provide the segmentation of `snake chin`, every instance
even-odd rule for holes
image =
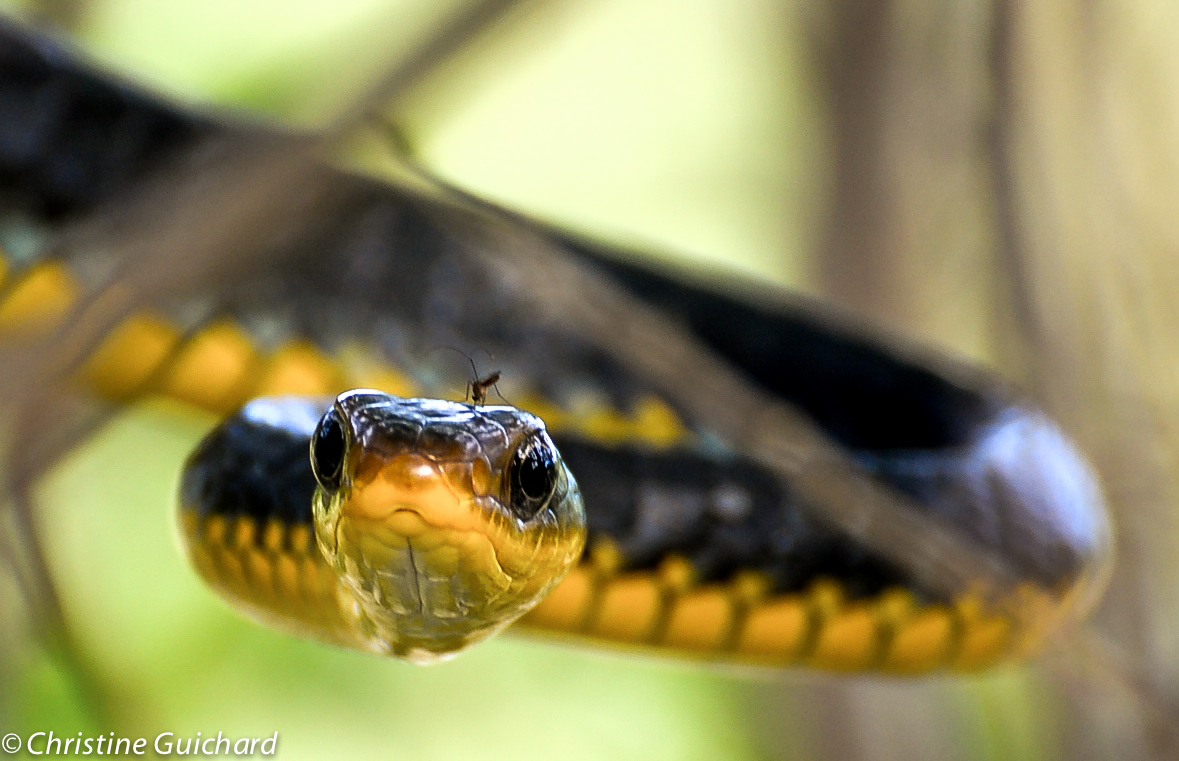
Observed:
[[[413,648],[406,652],[403,659],[416,665],[433,665],[450,660],[457,656],[459,652],[443,653],[441,654],[424,649]]]

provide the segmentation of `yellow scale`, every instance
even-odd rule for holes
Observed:
[[[848,600],[837,582],[819,578],[803,594],[771,595],[767,579],[755,572],[740,573],[728,583],[698,585],[690,562],[680,556],[667,557],[655,572],[625,572],[613,541],[597,540],[579,567],[519,623],[528,629],[623,645],[652,647],[683,657],[781,666],[802,665],[832,670],[916,673],[943,668],[970,671],[1034,652],[1069,607],[1070,592],[1057,596],[1029,582],[1017,591],[1018,619],[990,612],[981,595],[965,595],[952,605],[920,605],[905,588],[891,589],[872,599]],[[418,392],[412,380],[361,346],[350,346],[331,358],[309,343],[298,342],[264,355],[240,326],[228,321],[214,322],[190,337],[161,314],[146,312],[128,318],[111,333],[82,369],[80,380],[95,393],[125,403],[153,393],[226,416],[254,396],[290,394],[333,395],[349,388],[368,387],[410,398]],[[318,617],[327,624],[336,621],[335,581],[305,526],[257,525],[252,519],[215,517],[184,530],[204,533],[204,541],[191,560],[205,579],[257,600],[263,617],[268,607],[288,610],[293,618]],[[689,433],[667,404],[650,396],[629,417],[607,407],[576,415],[535,397],[518,406],[540,416],[553,431],[574,431],[607,443],[634,442],[666,448],[682,441]],[[51,327],[65,316],[83,289],[63,263],[51,261],[34,266],[9,283],[0,306],[0,337],[28,337]],[[8,264],[0,259],[0,277],[8,276]]]

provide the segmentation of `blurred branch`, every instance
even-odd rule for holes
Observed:
[[[36,20],[51,26],[65,33],[74,33],[83,25],[90,11],[91,0],[36,0],[30,4],[31,13]]]
[[[893,312],[890,302],[895,296],[891,289],[879,285],[889,279],[880,272],[890,268],[895,259],[895,236],[892,223],[893,212],[884,146],[888,97],[890,30],[895,4],[870,0],[843,0],[830,6],[832,32],[826,48],[819,52],[821,79],[831,121],[831,135],[834,142],[834,188],[829,208],[827,231],[817,262],[824,293],[843,305],[877,314]]]
[[[350,134],[381,111],[393,109],[398,101],[457,52],[464,48],[513,8],[522,4],[522,0],[478,0],[465,5],[449,17],[417,47],[395,61],[386,74],[347,111],[336,120],[329,131],[329,136],[338,138]]]
[[[1049,350],[1044,329],[1037,317],[1030,288],[1032,273],[1028,271],[1028,254],[1025,241],[1020,233],[1020,218],[1014,150],[1018,112],[1015,53],[1016,11],[1011,0],[994,0],[988,67],[994,92],[994,101],[986,135],[988,144],[989,174],[995,209],[995,248],[999,274],[1012,310],[1011,314],[1003,313],[1000,318],[1006,321],[1004,335],[1012,335],[1013,341],[1000,341],[1001,361],[1009,367],[1014,365],[1023,369],[1019,376],[1034,387],[1042,387],[1044,380],[1036,377],[1038,365],[1029,359],[1038,349]]]

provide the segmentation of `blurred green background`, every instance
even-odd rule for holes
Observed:
[[[959,3],[812,3],[585,0],[529,3],[437,72],[395,116],[427,164],[465,187],[526,212],[697,266],[734,271],[818,294],[889,327],[999,367],[1066,422],[1094,456],[1122,525],[1124,563],[1098,624],[1102,637],[1158,682],[1147,689],[1085,651],[1048,671],[1015,666],[980,678],[910,680],[836,679],[810,674],[741,675],[506,638],[438,667],[418,668],[296,641],[244,622],[211,597],[184,565],[170,521],[182,457],[211,422],[161,403],[130,411],[102,430],[45,481],[40,505],[54,573],[85,653],[80,672],[54,665],[15,627],[4,627],[0,732],[69,734],[278,736],[282,758],[507,759],[1040,759],[1169,757],[1163,724],[1179,658],[1173,634],[1179,529],[1174,518],[1175,312],[1169,301],[1176,233],[1166,221],[1175,186],[1175,63],[1166,31],[1179,29],[1176,12],[1160,3]],[[326,123],[381,69],[459,4],[428,0],[311,2],[102,0],[36,6],[6,0],[0,8],[61,13],[92,56],[182,101],[240,110],[239,117],[312,127]]]

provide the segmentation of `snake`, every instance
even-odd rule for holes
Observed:
[[[1095,473],[1058,424],[995,375],[858,324],[823,305],[774,290],[644,267],[618,249],[450,192],[356,174],[322,161],[297,176],[319,195],[278,226],[259,221],[232,264],[144,298],[104,330],[66,378],[72,391],[114,406],[160,396],[222,417],[185,462],[178,501],[178,528],[192,566],[213,592],[250,617],[290,634],[418,663],[443,661],[503,630],[700,661],[898,674],[977,670],[1036,653],[1093,607],[1109,571],[1111,530]],[[133,208],[167,219],[159,205],[188,175],[226,210],[249,206],[242,179],[224,173],[242,164],[240,145],[262,152],[286,138],[264,126],[182,108],[99,69],[65,45],[0,19],[0,248],[5,252],[0,331],[5,341],[33,341],[60,331],[91,294],[119,285],[117,258],[100,247],[50,245],[56,231]],[[442,399],[471,380],[437,350],[439,346],[494,355],[510,405]],[[555,269],[530,268],[512,257],[534,245],[555,253]],[[200,218],[190,205],[181,238],[201,238]],[[795,424],[802,444],[778,434]]]

